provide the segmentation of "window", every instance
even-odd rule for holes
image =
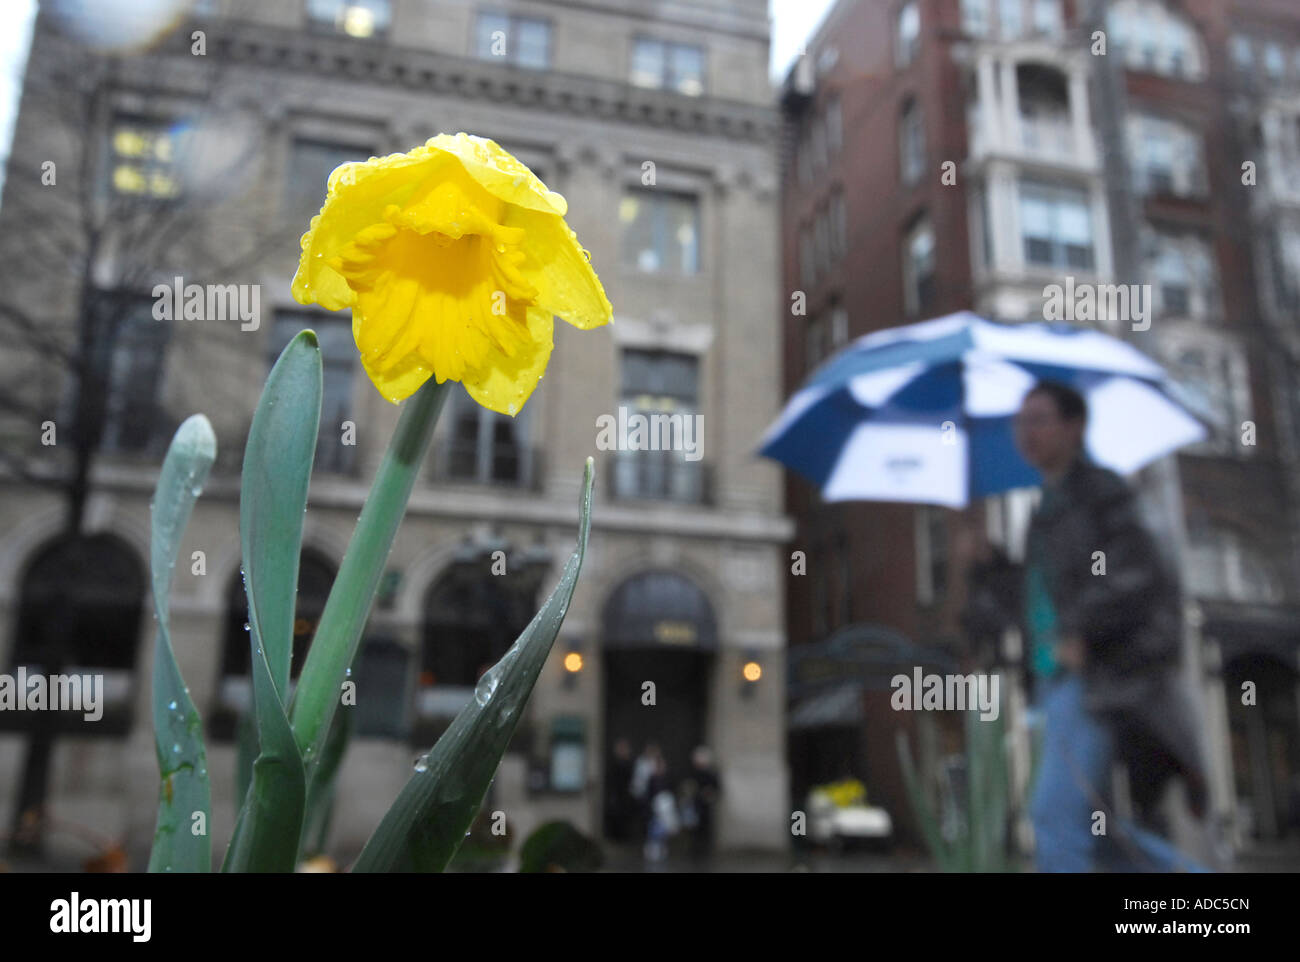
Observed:
[[[1282,603],[1285,596],[1276,566],[1251,544],[1251,540],[1234,530],[1219,525],[1201,524],[1189,526],[1188,535],[1190,586],[1193,594],[1204,598],[1263,603]]]
[[[1252,44],[1250,39],[1243,35],[1238,34],[1231,37],[1229,43],[1230,57],[1235,68],[1243,73],[1252,71],[1254,61]]]
[[[833,157],[842,149],[843,141],[842,109],[840,97],[835,95],[827,103],[825,114],[825,125],[828,154]]]
[[[1132,68],[1194,80],[1202,79],[1205,74],[1205,61],[1201,41],[1194,25],[1175,9],[1161,0],[1118,0],[1109,7],[1108,22],[1111,41],[1121,51],[1126,63]]]
[[[838,349],[848,342],[848,311],[841,305],[837,304],[832,308],[830,326],[830,333],[832,350]]]
[[[941,603],[946,593],[948,576],[947,531],[945,509],[934,506],[917,507],[914,513],[916,528],[916,596],[919,604],[932,605]]]
[[[905,103],[899,122],[899,139],[901,179],[904,185],[914,184],[921,177],[925,162],[925,142],[923,122],[920,105],[914,100],[910,99]]]
[[[358,38],[382,37],[388,33],[391,20],[391,0],[307,0],[308,25],[314,29],[341,33]]]
[[[838,260],[847,253],[847,217],[844,194],[841,188],[837,187],[830,193],[829,204],[830,236],[831,255],[833,260]]]
[[[101,303],[101,308],[118,316],[105,318],[105,325],[117,330],[109,354],[106,375],[104,426],[100,447],[106,452],[146,452],[160,437],[163,415],[158,399],[160,385],[163,379],[166,350],[172,326],[169,322],[156,320],[152,315],[152,303],[144,299],[124,301],[109,297]]]
[[[1002,39],[1013,39],[1021,36],[1024,31],[1023,8],[1023,0],[999,0],[999,33]]]
[[[1126,119],[1134,189],[1141,194],[1158,194],[1167,193],[1185,196],[1204,193],[1206,186],[1200,134],[1196,129],[1175,121],[1134,112]]]
[[[1019,209],[1025,262],[1030,265],[1057,268],[1093,269],[1094,264],[1091,212],[1087,193],[1083,190],[1023,181],[1020,188]]]
[[[487,59],[502,59],[515,65],[536,69],[546,69],[550,64],[551,24],[544,20],[493,13],[480,13],[476,25],[476,56]]]
[[[1176,236],[1165,234],[1151,234],[1147,239],[1148,251],[1146,269],[1154,285],[1157,309],[1162,316],[1205,319],[1214,312],[1217,302],[1214,264],[1208,243],[1194,235]]]
[[[118,195],[169,200],[181,194],[182,185],[180,156],[185,146],[184,127],[158,121],[124,117],[114,121],[110,141],[110,178],[113,191]]]
[[[989,0],[961,0],[962,25],[965,32],[973,36],[985,36],[988,32],[989,26],[988,21],[989,13],[988,6]]]
[[[1063,14],[1060,0],[1033,0],[1033,20],[1035,32],[1049,36],[1059,36],[1062,32]]]
[[[449,400],[448,409],[442,420],[446,424],[435,441],[434,476],[439,480],[512,485],[531,487],[536,481],[536,467],[533,449],[528,444],[533,406],[528,406],[514,418],[485,408],[473,400],[463,388],[458,385]]]
[[[809,317],[805,334],[806,344],[805,371],[811,373],[828,356],[827,331],[827,326],[825,318],[820,316]]]
[[[832,264],[831,243],[831,232],[828,214],[824,205],[816,213],[814,223],[814,244],[817,272],[822,275],[828,272]]]
[[[619,406],[626,408],[630,425],[633,415],[642,415],[648,424],[659,425],[660,450],[620,450],[615,452],[613,480],[616,497],[659,499],[698,503],[705,500],[703,460],[686,460],[689,446],[700,442],[695,430],[699,391],[698,378],[699,360],[695,355],[628,348],[622,355],[622,398]]]
[[[1170,373],[1214,426],[1207,441],[1186,449],[1190,453],[1245,456],[1254,450],[1240,444],[1242,422],[1252,418],[1248,367],[1243,353],[1226,338],[1194,335],[1170,338],[1166,348]]]
[[[698,274],[700,267],[698,202],[694,196],[660,190],[631,189],[626,192],[620,204],[620,220],[622,224],[623,264],[643,272],[688,275]]]
[[[672,90],[690,96],[700,96],[704,91],[704,49],[700,46],[668,42],[646,38],[639,38],[635,41],[632,57],[631,82],[640,87]]]
[[[1273,280],[1275,306],[1280,312],[1291,313],[1300,312],[1300,225],[1290,225],[1278,224],[1275,233],[1270,267]]]
[[[1073,153],[1074,135],[1071,122],[1067,79],[1061,71],[1053,67],[1034,63],[1019,64],[1016,70],[1022,141],[1026,150],[1037,155],[1069,156]]]
[[[297,215],[313,214],[318,211],[324,199],[330,174],[339,166],[345,163],[367,160],[373,152],[368,148],[297,138],[292,141],[283,198],[285,212]]]
[[[353,401],[354,373],[357,354],[352,332],[350,316],[332,313],[297,311],[277,311],[269,344],[268,367],[273,364],[292,338],[305,328],[312,328],[316,333],[323,364],[323,383],[322,402],[314,470],[350,474],[357,467],[355,431],[345,431],[344,421],[353,421]]]
[[[1271,80],[1281,80],[1285,73],[1285,57],[1281,45],[1275,42],[1266,42],[1263,47],[1263,63],[1265,72]]]
[[[933,231],[927,218],[921,218],[909,232],[905,240],[903,255],[904,266],[905,308],[910,316],[925,316],[933,312],[935,296],[935,243]]]
[[[896,43],[896,62],[899,67],[906,67],[912,63],[918,53],[920,37],[920,13],[918,3],[912,0],[899,11],[897,22]]]

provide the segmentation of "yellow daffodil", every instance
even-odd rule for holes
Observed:
[[[542,377],[553,346],[553,315],[583,330],[608,323],[613,311],[587,255],[564,220],[567,202],[494,141],[462,134],[437,136],[408,152],[341,166],[332,172],[324,205],[301,240],[302,254],[292,289],[295,300],[333,310],[352,308],[354,337],[366,371],[382,395],[395,403],[411,395],[429,378],[459,380],[477,402],[495,411],[516,416]]]

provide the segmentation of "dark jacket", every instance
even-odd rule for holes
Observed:
[[[1058,638],[1079,635],[1085,646],[1083,676],[1088,710],[1114,724],[1120,756],[1129,763],[1134,798],[1141,806],[1153,802],[1168,777],[1178,775],[1186,778],[1192,810],[1203,813],[1206,799],[1206,769],[1196,715],[1180,678],[1182,604],[1176,577],[1168,570],[1153,539],[1140,520],[1136,496],[1120,476],[1080,456],[1065,475],[1050,505],[1040,507],[1030,522],[1029,551],[1044,563],[1047,589],[1057,613]],[[1104,552],[1104,574],[1100,573],[1101,556]]]

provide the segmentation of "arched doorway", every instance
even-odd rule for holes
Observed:
[[[47,800],[52,755],[58,732],[74,732],[81,736],[125,735],[131,726],[135,674],[145,589],[145,575],[135,551],[111,534],[60,537],[35,552],[22,577],[10,667],[48,676],[93,674],[103,677],[98,696],[98,718],[91,720],[81,711],[0,711],[0,730],[23,730],[29,732],[12,818],[11,843],[13,850],[38,852],[42,843],[42,816]]]
[[[251,651],[249,639],[247,599],[242,577],[236,572],[228,588],[216,709],[209,724],[215,740],[232,740],[239,716],[250,709],[252,696],[251,681]],[[301,669],[334,580],[336,569],[325,555],[311,548],[304,548],[300,555],[298,591],[296,603],[290,678],[295,681]]]
[[[713,608],[704,592],[689,579],[673,571],[648,571],[627,579],[609,596],[602,617],[605,778],[603,782],[604,835],[614,840],[627,841],[636,821],[624,817],[632,803],[628,797],[629,766],[616,758],[615,744],[626,739],[635,758],[650,742],[658,745],[667,764],[669,781],[674,784],[688,772],[692,749],[707,742],[709,697],[714,659],[719,643]],[[646,682],[654,683],[655,703],[651,706],[643,703]]]
[[[103,716],[91,725],[78,712],[39,712],[40,719],[24,712],[0,712],[0,725],[7,728],[22,727],[31,722],[52,722],[60,728],[71,727],[86,735],[118,735],[126,733],[131,723],[132,694],[145,595],[145,575],[135,552],[122,540],[110,534],[58,539],[36,552],[22,579],[11,665],[46,674],[92,672],[103,675]]]

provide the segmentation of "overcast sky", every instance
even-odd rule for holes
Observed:
[[[0,156],[8,156],[17,104],[20,82],[36,8],[36,0],[3,0],[0,4]],[[772,31],[770,70],[773,78],[779,80],[795,57],[800,47],[812,34],[834,0],[770,0]],[[4,168],[0,165],[0,187],[3,186]]]

